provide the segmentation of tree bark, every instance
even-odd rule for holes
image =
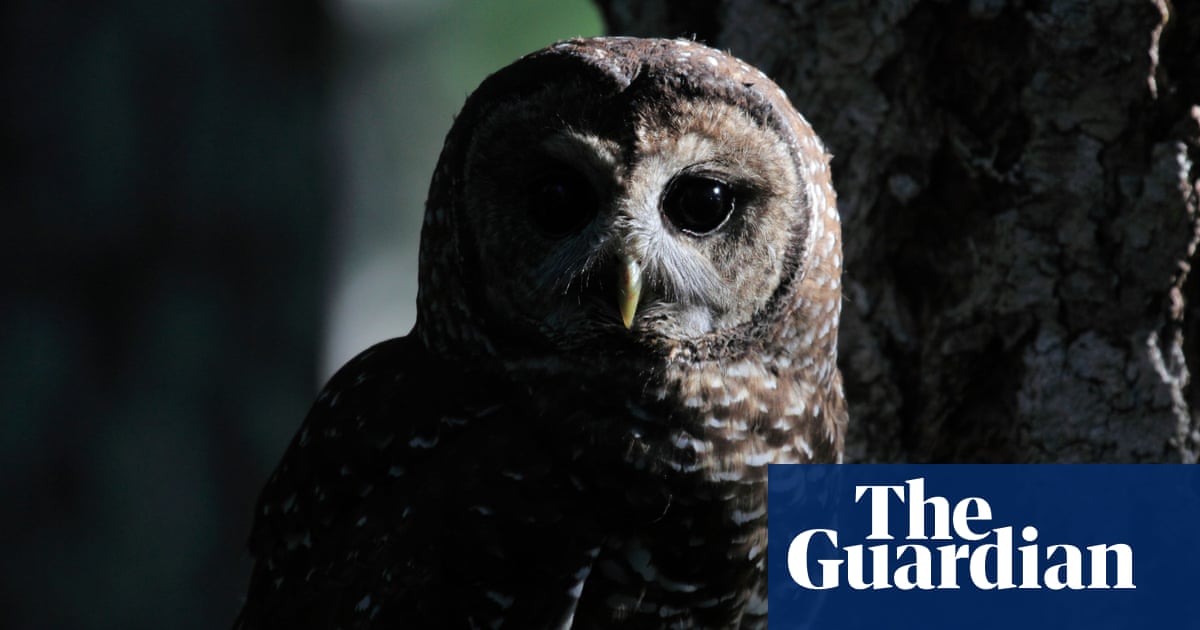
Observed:
[[[1196,281],[1186,279],[1197,241],[1200,138],[1200,6],[1157,0],[1021,0],[826,2],[817,0],[675,1],[599,0],[611,33],[651,36],[694,36],[759,66],[783,86],[835,155],[833,166],[843,224],[846,270],[840,353],[851,411],[847,462],[1195,462],[1200,451],[1196,393],[1188,388],[1188,363],[1198,358]]]

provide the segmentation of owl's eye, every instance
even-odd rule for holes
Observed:
[[[536,225],[551,237],[560,238],[578,231],[592,219],[597,210],[597,201],[589,183],[581,175],[568,171],[558,171],[536,180],[531,188],[528,203],[529,216]]]
[[[668,187],[662,201],[662,210],[670,221],[677,227],[686,232],[696,235],[703,235],[713,232],[724,224],[734,210],[736,198],[734,189],[729,185],[713,178],[689,175],[684,175],[673,180]]]

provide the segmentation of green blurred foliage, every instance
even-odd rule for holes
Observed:
[[[568,2],[549,0],[520,0],[512,2],[463,2],[453,21],[464,42],[471,42],[470,46],[456,47],[459,51],[445,69],[449,84],[470,90],[486,76],[520,56],[559,40],[577,36],[600,35],[603,28],[598,11],[593,5],[577,1]]]

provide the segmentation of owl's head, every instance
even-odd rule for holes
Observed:
[[[469,98],[448,137],[433,179],[422,238],[418,329],[431,343],[450,348],[538,347],[559,352],[621,346],[706,353],[712,346],[727,351],[797,335],[798,331],[831,322],[834,338],[840,305],[840,236],[827,156],[816,135],[775,84],[758,71],[730,56],[691,41],[618,38],[568,40],[527,56],[489,77]]]

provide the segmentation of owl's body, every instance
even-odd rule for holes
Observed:
[[[423,234],[418,321],[411,335],[372,347],[340,370],[324,390],[263,493],[250,545],[257,562],[238,628],[504,627],[524,628],[691,627],[766,627],[766,464],[840,461],[846,417],[835,353],[840,297],[840,235],[826,155],[812,131],[767,78],[737,60],[692,42],[602,38],[564,42],[524,58],[491,77],[471,96],[451,131],[432,185]]]

